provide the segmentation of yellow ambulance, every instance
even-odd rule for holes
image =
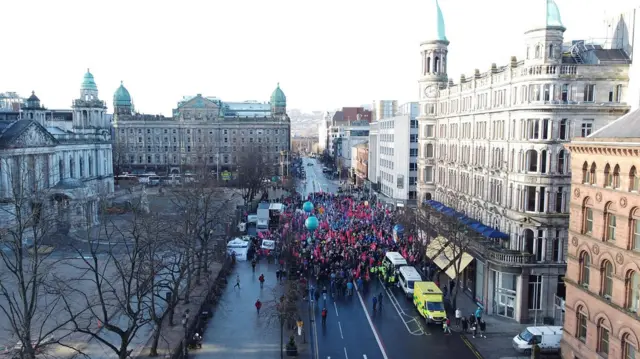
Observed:
[[[413,303],[420,315],[424,317],[426,324],[436,323],[440,324],[445,321],[447,316],[443,301],[443,294],[439,287],[433,282],[414,282]]]

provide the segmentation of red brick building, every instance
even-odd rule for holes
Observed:
[[[564,333],[561,345],[563,358],[568,359],[606,358],[625,359],[639,358],[640,318],[640,172],[640,110],[624,116],[586,138],[575,138],[566,148],[571,151],[572,178],[567,275],[565,279],[566,291]]]
[[[373,116],[372,112],[361,107],[343,107],[342,110],[343,121],[349,122],[349,121],[353,122],[359,120],[365,120],[370,123],[372,120]]]
[[[368,143],[356,145],[357,150],[355,162],[355,183],[358,187],[362,186],[367,178],[368,174],[368,158],[369,152]]]

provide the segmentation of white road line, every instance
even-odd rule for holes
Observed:
[[[334,302],[334,306],[336,314],[337,317],[338,315],[338,310],[336,302]]]
[[[313,327],[315,347],[315,359],[319,359],[319,349],[318,345],[317,328],[317,322],[315,319],[315,314],[314,316]],[[311,304],[312,313],[315,313],[315,302],[312,301]],[[330,359],[330,358],[331,357],[327,358]]]
[[[345,358],[348,359],[348,356],[346,347],[344,347]]]
[[[359,300],[363,308],[364,312],[377,343],[382,354],[384,359],[388,359],[388,357],[384,348],[377,332],[374,326],[363,299],[362,296],[358,290],[356,290]],[[354,283],[354,287],[357,288],[356,283]]]
[[[363,353],[363,359],[368,359],[366,354],[365,356]]]
[[[380,278],[378,278],[382,285],[386,295],[388,296],[390,302],[398,314],[408,332],[413,335],[424,335],[425,333],[421,326],[417,325],[421,329],[417,331],[411,330],[408,324],[413,321],[417,322],[413,316],[406,314],[393,294],[389,288],[387,288]],[[412,318],[409,321],[405,320],[405,317]]]
[[[339,323],[338,321],[339,327],[339,328],[341,339],[344,339],[343,332],[341,325],[340,321]]]

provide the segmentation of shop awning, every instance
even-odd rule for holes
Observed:
[[[441,236],[439,236],[433,239],[432,239],[426,249],[426,255],[428,258],[433,260],[448,244],[449,243],[447,239]]]
[[[445,270],[449,265],[455,257],[455,253],[452,246],[450,245],[446,247],[445,247],[443,251],[436,256],[433,260],[433,261],[441,270]]]
[[[459,260],[459,268],[458,272],[461,273],[474,259],[471,255],[463,251],[462,256],[462,257],[455,260],[456,263],[452,263],[449,267],[445,272],[449,278],[454,279],[456,278],[456,274],[455,265],[458,265],[457,261]]]

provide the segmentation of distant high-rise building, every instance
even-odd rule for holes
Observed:
[[[398,100],[373,100],[373,113],[374,121],[379,121],[384,118],[389,118],[394,116],[397,114],[398,106]]]

